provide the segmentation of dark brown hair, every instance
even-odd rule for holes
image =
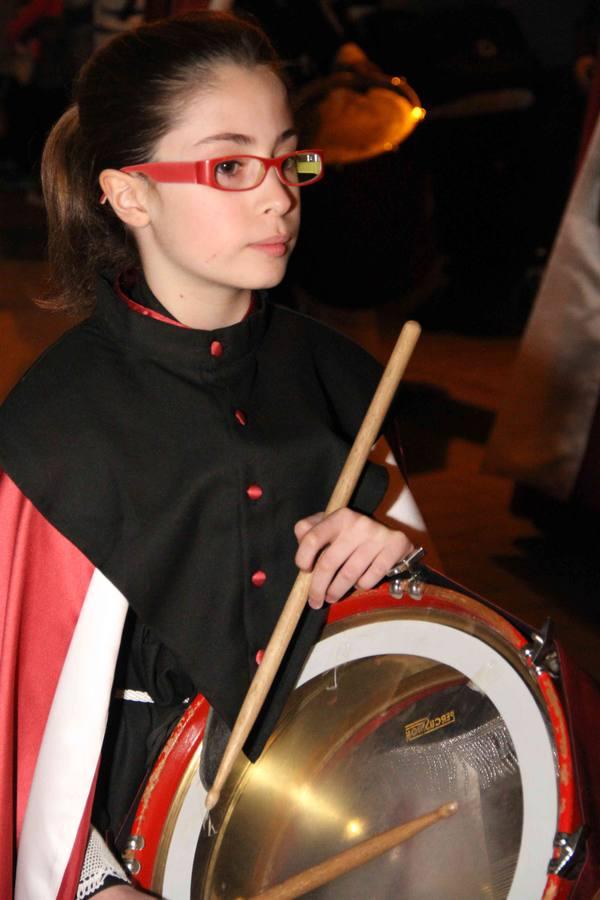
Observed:
[[[80,315],[93,309],[97,273],[105,268],[117,273],[139,263],[136,245],[129,231],[107,204],[100,206],[99,173],[106,168],[119,168],[148,161],[161,137],[173,126],[190,96],[214,84],[216,66],[227,62],[249,67],[265,65],[279,72],[275,51],[264,33],[253,24],[226,13],[200,12],[148,24],[117,36],[89,59],[78,77],[73,104],[59,120],[48,137],[42,161],[42,184],[47,210],[49,234],[50,290],[42,305]]]

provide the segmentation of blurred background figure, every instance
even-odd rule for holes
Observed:
[[[311,309],[314,304],[342,308],[373,308],[392,301],[408,313],[434,263],[429,183],[420,141],[416,129],[425,116],[419,97],[405,78],[384,72],[355,43],[347,42],[338,50],[329,74],[315,79],[296,91],[295,106],[303,143],[323,148],[328,165],[328,179],[316,196],[303,205],[305,229],[286,279],[294,285],[299,303]]]
[[[24,183],[33,191],[35,187],[37,169],[45,137],[54,121],[60,116],[66,103],[69,81],[77,65],[68,52],[65,6],[63,0],[31,0],[26,4],[13,5],[12,14],[6,23],[4,44],[5,56],[3,100],[4,116],[4,132],[2,144],[2,154],[5,176],[14,178],[17,184]]]
[[[81,66],[95,48],[117,33],[141,23],[144,18],[145,0],[30,0],[10,3],[4,15],[0,56],[2,114],[0,132],[0,176],[3,189],[27,188],[27,200],[41,205],[38,173],[40,156],[45,139],[52,125],[60,116],[68,104],[73,80]]]
[[[139,25],[144,21],[146,9],[146,0],[92,0],[93,14],[94,48],[100,46],[116,34]]]
[[[600,6],[593,0],[588,0],[588,5],[584,15],[581,20],[578,36],[577,54],[574,68],[576,81],[587,102],[586,114],[583,129],[578,161],[582,163],[600,112]]]
[[[600,106],[600,68],[598,64],[598,32],[600,20],[597,4],[589,7],[583,44],[574,68],[580,89],[586,94],[588,107],[583,126],[580,150],[580,166],[521,346],[520,353],[488,449],[486,461],[490,471],[496,471],[517,480],[514,508],[532,516],[541,528],[555,527],[568,516],[572,539],[596,542],[600,497],[600,130],[597,117]]]

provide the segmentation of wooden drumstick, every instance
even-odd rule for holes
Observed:
[[[249,900],[291,900],[312,891],[360,866],[400,844],[439,821],[454,814],[459,806],[456,802],[450,802],[427,814],[365,840],[333,856],[321,863],[307,869],[264,891],[252,896]]]
[[[223,786],[254,724],[269,691],[307,601],[312,572],[300,572],[297,577],[267,646],[263,659],[253,679],[239,712],[212,786],[206,797],[205,805],[208,811],[212,810],[218,801]],[[348,504],[420,334],[421,328],[416,322],[408,321],[403,327],[332,494],[326,510],[327,515]]]

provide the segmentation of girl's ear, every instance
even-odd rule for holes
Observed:
[[[135,174],[122,172],[116,169],[105,169],[100,173],[99,180],[100,188],[116,214],[124,223],[133,228],[142,228],[149,224],[150,219],[147,206],[148,184],[146,179]]]

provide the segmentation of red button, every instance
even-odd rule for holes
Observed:
[[[222,356],[223,352],[223,346],[221,342],[217,341],[213,341],[210,346],[210,353],[212,357],[218,357]]]
[[[245,413],[240,409],[236,409],[234,413],[236,419],[239,424],[243,426],[247,425],[247,417]]]
[[[252,584],[256,587],[262,587],[265,583],[267,579],[267,576],[265,572],[261,570],[257,570],[252,574],[251,578]]]
[[[256,653],[255,659],[257,666],[260,666],[263,660],[265,653],[266,652],[262,649]]]
[[[253,484],[248,487],[246,491],[247,495],[251,500],[255,501],[259,499],[263,496],[263,491],[261,487],[257,484]]]

